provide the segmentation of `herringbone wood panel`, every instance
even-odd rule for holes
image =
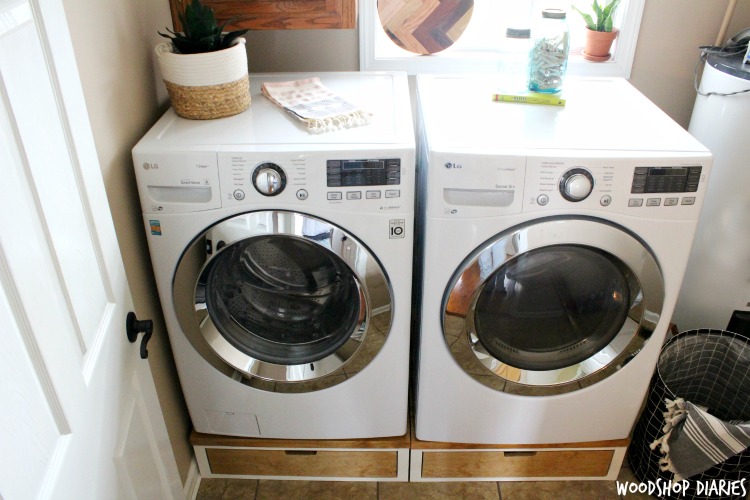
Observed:
[[[430,54],[439,52],[451,46],[462,34],[470,21],[474,4],[473,0],[378,0],[378,11],[381,23],[385,31],[394,43],[408,51],[420,54]]]

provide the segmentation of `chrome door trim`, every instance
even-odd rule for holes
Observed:
[[[453,357],[465,372],[481,383],[496,390],[522,395],[543,396],[575,391],[608,377],[635,356],[649,338],[661,316],[664,299],[664,283],[661,271],[655,258],[643,242],[624,228],[600,219],[584,217],[562,217],[535,220],[507,230],[492,238],[479,247],[462,263],[454,274],[445,292],[441,310],[441,316],[444,338]],[[640,285],[642,294],[633,301],[625,322],[610,344],[587,360],[556,370],[542,371],[526,370],[512,366],[492,356],[484,349],[475,333],[474,317],[477,300],[488,279],[504,264],[529,251],[558,245],[579,245],[606,252],[627,266]],[[457,284],[470,282],[472,274],[478,285],[469,291],[470,300],[457,300]],[[448,302],[461,306],[448,313]]]
[[[387,337],[392,320],[393,294],[391,285],[381,264],[365,245],[350,233],[332,223],[303,213],[278,210],[267,210],[239,214],[214,224],[197,236],[184,251],[176,267],[172,287],[175,312],[182,330],[196,351],[219,371],[250,386],[273,392],[306,392],[323,389],[340,383],[353,376],[373,359],[383,346],[382,334]],[[213,260],[234,243],[256,237],[271,235],[300,238],[319,246],[342,261],[353,274],[359,296],[360,315],[348,338],[335,352],[321,359],[298,365],[283,365],[256,359],[233,346],[224,338],[208,313],[204,293],[200,290],[199,278]],[[211,235],[221,235],[221,241],[209,241]],[[378,294],[370,293],[375,287],[388,292]]]

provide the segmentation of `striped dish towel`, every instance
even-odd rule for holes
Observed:
[[[320,133],[370,124],[372,117],[372,113],[361,109],[325,87],[317,77],[293,81],[277,82],[263,82],[261,89],[263,94],[278,106],[284,109],[297,118],[307,123],[308,131],[312,133]]]
[[[701,473],[750,447],[750,422],[725,422],[711,415],[703,408],[686,401],[680,397],[673,401],[666,398],[667,412],[664,413],[665,420],[664,435],[651,444],[651,449],[659,447],[663,457],[660,461],[661,469],[674,473],[674,481],[680,481]]]

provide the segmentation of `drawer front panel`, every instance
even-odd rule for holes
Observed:
[[[398,451],[342,451],[320,450],[275,450],[212,448],[207,448],[206,453],[212,474],[267,476],[316,477],[370,477],[395,478],[398,474]]]
[[[525,451],[513,451],[423,452],[422,478],[488,478],[517,477],[521,478],[548,477],[606,477],[614,454],[614,450],[544,451]]]

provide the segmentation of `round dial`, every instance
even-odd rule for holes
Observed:
[[[286,177],[282,168],[274,163],[263,163],[255,168],[252,178],[253,185],[258,192],[265,196],[275,196],[282,192],[286,185]]]
[[[594,179],[590,172],[582,168],[573,168],[564,173],[560,180],[559,187],[560,192],[565,199],[569,201],[576,202],[584,200],[590,195],[593,190],[594,184]]]

